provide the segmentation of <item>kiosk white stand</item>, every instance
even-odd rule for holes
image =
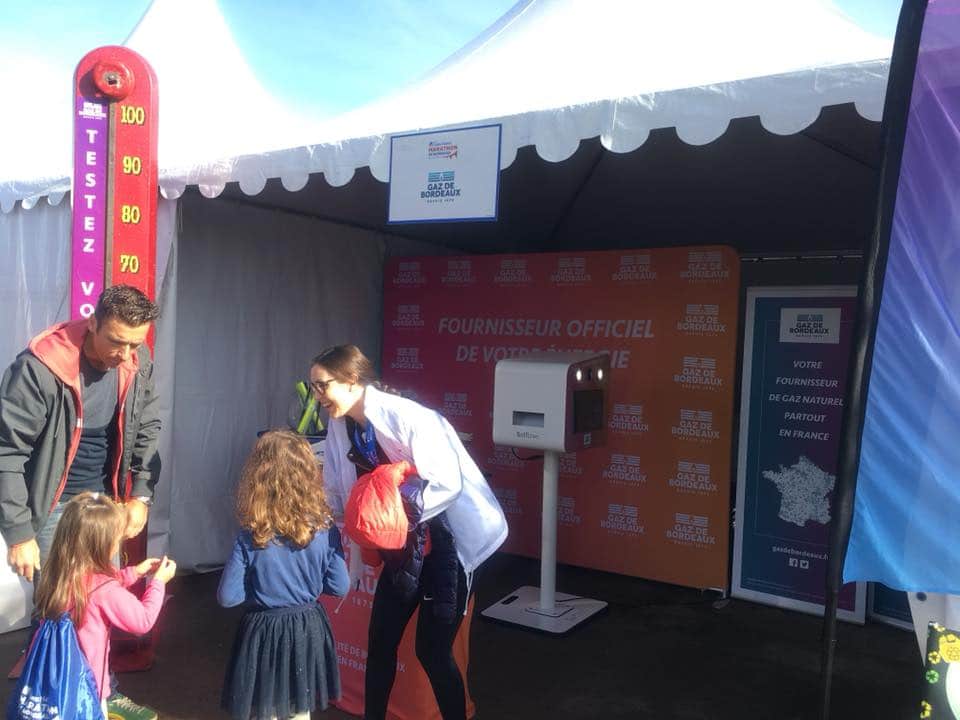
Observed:
[[[496,365],[493,430],[494,443],[544,450],[540,587],[523,586],[483,611],[483,617],[515,624],[557,635],[563,635],[607,607],[607,602],[556,592],[556,567],[559,459],[560,453],[602,445],[605,440],[605,412],[609,374],[609,356],[584,353],[532,353],[520,358],[502,360]]]

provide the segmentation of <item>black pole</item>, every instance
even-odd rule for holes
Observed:
[[[842,572],[852,520],[854,499],[875,334],[881,299],[914,78],[927,0],[904,0],[895,37],[884,108],[881,138],[882,159],[873,235],[866,246],[859,288],[858,307],[855,323],[853,353],[848,373],[828,555],[826,579],[826,596],[821,653],[822,720],[829,720],[839,590],[842,584]]]

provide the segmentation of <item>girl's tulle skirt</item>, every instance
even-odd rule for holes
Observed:
[[[297,713],[326,709],[330,701],[340,697],[340,678],[334,641],[328,618],[322,606],[311,604],[306,606],[248,611],[242,619],[235,638],[232,655],[226,672],[221,705],[236,720],[286,718]]]

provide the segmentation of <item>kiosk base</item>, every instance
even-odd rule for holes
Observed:
[[[535,630],[557,635],[566,634],[607,607],[607,602],[556,592],[554,608],[546,609],[540,607],[540,588],[524,585],[481,612],[484,618],[520,625]]]

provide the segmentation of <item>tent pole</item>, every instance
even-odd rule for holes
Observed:
[[[848,376],[829,544],[826,579],[826,597],[821,649],[821,720],[829,720],[839,592],[842,585],[842,571],[853,517],[854,499],[874,342],[891,233],[911,96],[927,0],[905,0],[901,10],[891,61],[881,136],[882,160],[873,234],[867,245],[860,283],[853,349]]]
[[[386,228],[354,221],[348,221],[324,214],[308,212],[296,209],[274,206],[245,198],[221,195],[215,198],[215,200],[260,210],[269,211],[328,223],[363,231],[373,232],[381,235],[404,240],[414,239],[424,243],[435,244],[427,240],[422,240],[401,235]],[[188,186],[188,189],[193,189],[193,186]]]
[[[877,164],[865,159],[839,144],[831,142],[823,137],[816,134],[809,128],[798,133],[800,136],[825,148],[859,165],[872,171],[878,170]]]

